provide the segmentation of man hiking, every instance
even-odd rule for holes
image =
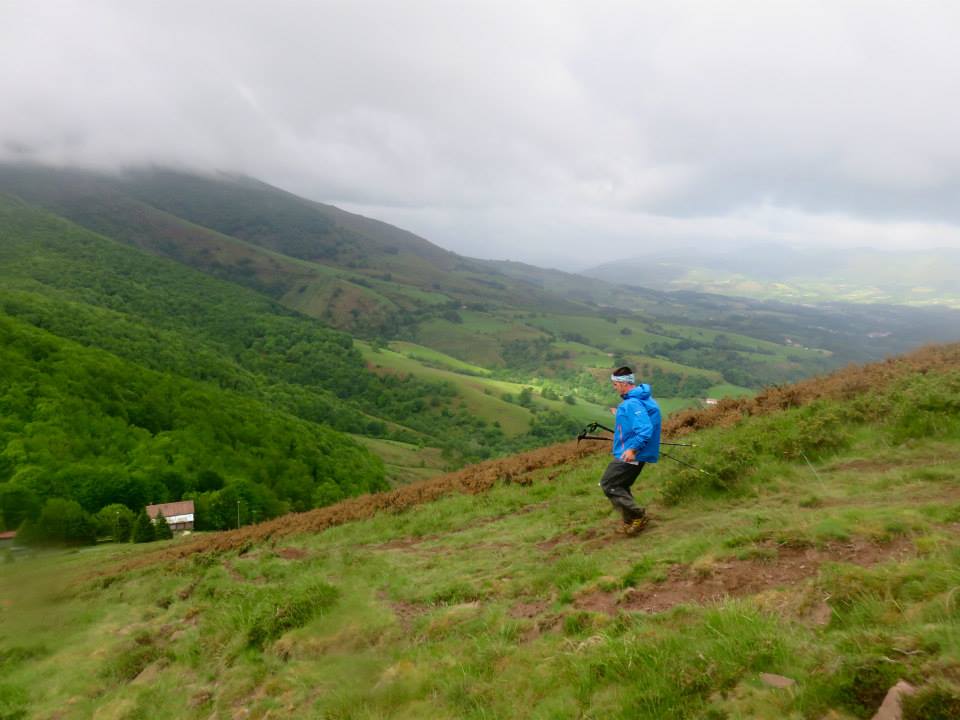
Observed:
[[[652,397],[650,384],[637,385],[631,368],[624,366],[614,371],[611,380],[622,401],[616,409],[610,409],[616,416],[612,452],[614,458],[607,467],[600,481],[600,486],[615,508],[621,510],[625,532],[633,535],[644,528],[648,520],[645,510],[638,506],[631,492],[631,488],[646,463],[658,462],[661,427],[661,414],[659,406]]]

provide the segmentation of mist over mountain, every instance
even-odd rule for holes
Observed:
[[[588,268],[582,274],[609,282],[665,290],[685,290],[797,302],[852,301],[960,307],[960,250],[953,248],[906,250],[881,250],[873,248],[798,248],[776,245],[758,245],[730,251],[663,251]]]

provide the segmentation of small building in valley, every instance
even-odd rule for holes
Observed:
[[[193,530],[194,526],[194,501],[187,500],[168,503],[148,505],[146,511],[151,520],[156,520],[161,513],[173,532]]]
[[[15,540],[17,534],[16,531],[8,531],[4,532],[0,532],[0,548],[4,548],[12,546]]]

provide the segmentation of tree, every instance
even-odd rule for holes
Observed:
[[[36,522],[25,522],[22,527],[23,541],[28,544],[41,545],[81,545],[94,544],[96,540],[96,524],[92,516],[84,510],[77,502],[60,498],[51,498],[44,505]]]
[[[173,534],[171,529],[162,512],[158,512],[157,516],[154,520],[154,539],[159,540],[173,539]]]
[[[7,529],[17,529],[27,518],[32,519],[38,516],[42,505],[36,494],[31,490],[12,483],[1,483],[0,488],[0,511],[4,519]]]
[[[99,537],[110,536],[114,542],[125,542],[130,538],[135,518],[134,513],[125,505],[118,503],[105,506],[95,516]]]
[[[131,542],[138,543],[152,542],[156,539],[154,526],[145,510],[137,516],[134,522],[131,534]]]
[[[213,470],[205,469],[198,474],[196,483],[198,491],[203,492],[215,491],[221,489],[224,485],[224,481],[223,477]]]

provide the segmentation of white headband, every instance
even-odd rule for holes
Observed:
[[[611,375],[611,382],[622,382],[626,383],[635,384],[635,375],[631,373],[626,375]]]

